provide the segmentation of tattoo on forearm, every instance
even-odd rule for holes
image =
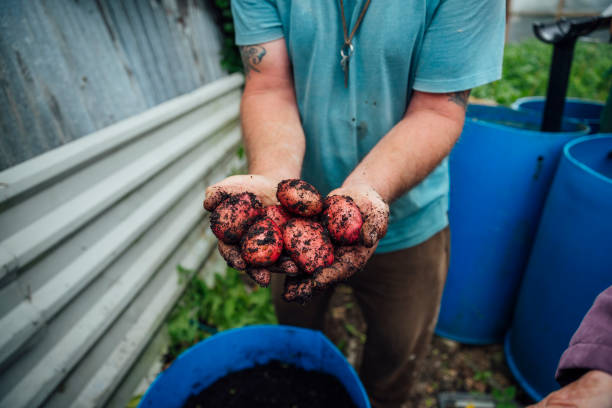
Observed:
[[[241,58],[244,66],[245,74],[248,77],[251,71],[260,72],[256,67],[262,60],[266,53],[265,48],[259,45],[250,45],[246,46],[241,46],[240,49]]]
[[[461,91],[457,92],[449,93],[449,99],[447,100],[451,101],[465,109],[467,108],[469,95],[470,94],[470,90],[464,90],[466,91]]]

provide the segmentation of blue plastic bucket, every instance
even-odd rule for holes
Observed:
[[[276,325],[263,325],[246,327],[222,332],[201,342],[182,353],[170,367],[161,373],[151,385],[141,400],[139,407],[180,408],[191,394],[197,394],[220,378],[232,372],[277,360],[310,370],[316,370],[331,374],[341,381],[357,407],[371,407],[364,388],[353,368],[333,344],[321,332],[300,328]]]
[[[563,116],[566,118],[577,120],[587,124],[591,129],[591,133],[598,133],[600,128],[600,120],[604,105],[602,102],[595,101],[577,98],[566,98]],[[546,98],[542,96],[535,97],[526,97],[518,99],[511,105],[513,109],[543,113]]]
[[[612,284],[612,156],[612,133],[599,136],[580,138],[567,144],[548,196],[526,271],[521,285],[511,328],[506,338],[505,346],[506,356],[512,372],[531,397],[538,401],[558,387],[554,377],[558,361],[584,316],[598,294]]]
[[[478,344],[500,343],[509,325],[516,295],[543,204],[563,146],[567,141],[588,133],[588,127],[580,123],[564,121],[562,133],[546,133],[534,130],[539,128],[540,115],[501,107],[470,105],[462,134],[450,156],[450,200],[451,254],[449,271],[442,301],[436,334],[465,343]]]

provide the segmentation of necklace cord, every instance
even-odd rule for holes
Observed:
[[[371,0],[367,0],[359,16],[357,21],[354,26],[349,37],[347,27],[346,20],[344,11],[343,0],[339,0],[340,2],[340,6],[343,26],[344,42],[346,46],[350,45],[355,34],[362,21],[367,10],[369,6]]]

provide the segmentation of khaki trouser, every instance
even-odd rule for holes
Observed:
[[[420,245],[395,252],[375,255],[370,259],[365,269],[349,279],[348,284],[352,287],[367,324],[367,335],[360,374],[374,407],[398,407],[409,398],[416,366],[426,353],[436,324],[442,292],[447,272],[449,260],[450,233],[447,227]],[[323,330],[325,310],[329,302],[333,289],[314,295],[309,305],[303,306],[281,300],[284,283],[284,275],[273,274],[272,293],[279,323]]]

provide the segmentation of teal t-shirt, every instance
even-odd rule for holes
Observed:
[[[302,177],[316,186],[323,195],[338,187],[375,144],[403,117],[414,89],[422,92],[442,93],[465,90],[499,79],[501,74],[505,25],[505,0],[373,0],[353,40],[354,53],[350,60],[348,89],[344,85],[344,75],[340,63],[340,50],[344,38],[338,0],[231,0],[237,45],[259,44],[284,37],[292,64],[298,108],[306,137],[306,148]],[[448,163],[446,158],[426,179],[392,203],[388,233],[378,246],[377,253],[394,251],[421,243],[448,225],[447,213],[449,184]],[[344,0],[345,14],[350,32],[366,0]]]

